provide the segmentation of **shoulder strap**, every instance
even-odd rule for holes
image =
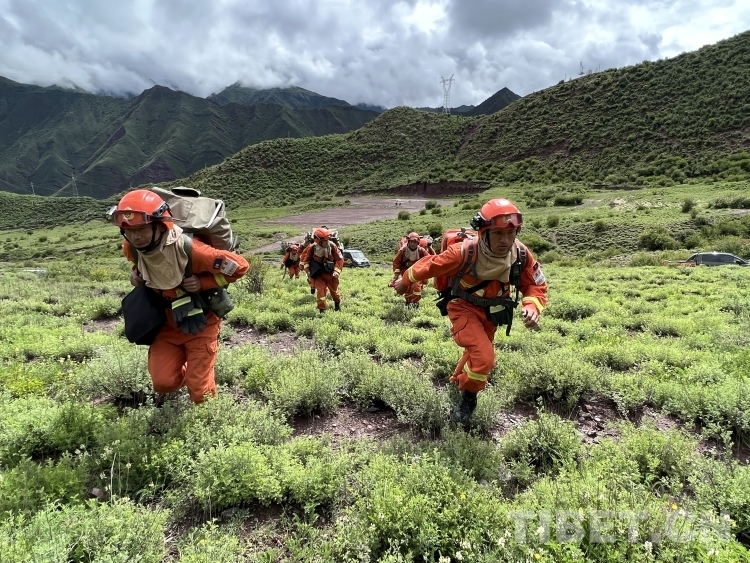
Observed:
[[[451,285],[454,292],[458,287],[461,280],[472,267],[476,259],[477,245],[476,239],[472,238],[467,238],[462,242],[461,253],[463,261],[458,273],[453,279]]]
[[[183,233],[184,249],[187,255],[187,263],[185,269],[184,277],[190,277],[194,274],[192,272],[193,250],[193,233]]]
[[[525,269],[527,261],[527,249],[525,245],[519,241],[516,241],[516,245],[518,252],[518,261],[520,262],[521,270]]]

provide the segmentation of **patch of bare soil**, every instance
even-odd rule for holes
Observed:
[[[394,412],[388,409],[381,409],[377,407],[372,407],[366,411],[359,411],[355,407],[348,405],[340,408],[334,413],[328,414],[315,414],[297,417],[293,423],[295,436],[303,435],[314,436],[327,433],[335,437],[334,444],[340,439],[360,439],[364,437],[371,437],[379,440],[383,440],[409,429],[408,425],[399,422]]]
[[[498,415],[497,424],[492,433],[492,438],[498,442],[501,438],[526,421],[535,419],[537,414],[536,408],[529,404],[525,403],[517,403],[510,412],[502,412]]]
[[[395,219],[400,211],[417,212],[424,207],[427,199],[420,197],[389,198],[383,197],[352,197],[350,205],[343,207],[333,207],[329,209],[264,221],[262,223],[271,225],[275,224],[294,225],[309,231],[318,226],[325,225],[330,228],[339,228],[350,225],[366,223],[381,219]],[[279,242],[277,241],[249,251],[255,253],[279,251]],[[288,238],[288,242],[301,242],[304,237],[304,233],[298,236]],[[450,204],[451,200],[438,200],[441,205]]]
[[[313,345],[313,339],[299,338],[294,332],[282,332],[273,334],[261,333],[254,329],[249,328],[236,328],[234,333],[228,339],[224,341],[224,344],[230,347],[241,346],[245,344],[252,343],[263,345],[267,347],[274,353],[291,353],[297,350],[304,349],[310,349]]]
[[[577,430],[582,433],[585,443],[589,444],[594,443],[599,443],[600,439],[606,437],[615,438],[619,438],[619,432],[614,428],[608,425],[608,422],[616,420],[624,420],[624,417],[617,411],[615,403],[613,401],[601,398],[591,398],[593,399],[581,401],[572,412],[570,417],[576,424]]]
[[[113,333],[122,319],[118,317],[112,318],[94,320],[84,324],[83,329],[87,332],[91,333],[92,332],[101,331],[107,333]]]

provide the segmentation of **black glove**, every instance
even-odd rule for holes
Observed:
[[[173,317],[176,325],[181,329],[184,334],[190,333],[195,335],[204,330],[207,324],[207,320],[203,310],[204,304],[201,298],[197,295],[190,294],[179,298],[173,301],[171,305]]]

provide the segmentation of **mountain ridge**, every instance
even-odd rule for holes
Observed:
[[[264,140],[282,137],[297,137],[343,133],[356,129],[377,116],[376,112],[349,105],[326,105],[308,109],[293,109],[279,105],[258,103],[249,105],[232,102],[222,106],[205,99],[157,85],[130,99],[93,94],[56,86],[43,87],[22,84],[0,76],[0,189],[21,193],[35,193],[45,195],[88,195],[102,198],[127,188],[133,183],[166,181],[188,175],[205,166],[216,164],[242,148]]]

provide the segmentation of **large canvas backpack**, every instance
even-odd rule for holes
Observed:
[[[175,224],[181,227],[185,233],[192,234],[210,246],[222,250],[236,251],[239,245],[239,241],[234,235],[226,213],[226,208],[222,200],[202,196],[200,190],[179,186],[170,190],[154,187],[149,190],[159,195],[169,206]]]
[[[475,238],[477,235],[475,231],[467,228],[454,228],[447,231],[442,235],[440,249],[441,255],[450,246],[454,244],[458,244],[462,243],[466,240]],[[437,291],[442,291],[451,287],[451,280],[449,276],[442,275],[444,276],[437,276],[434,281],[434,286]]]

